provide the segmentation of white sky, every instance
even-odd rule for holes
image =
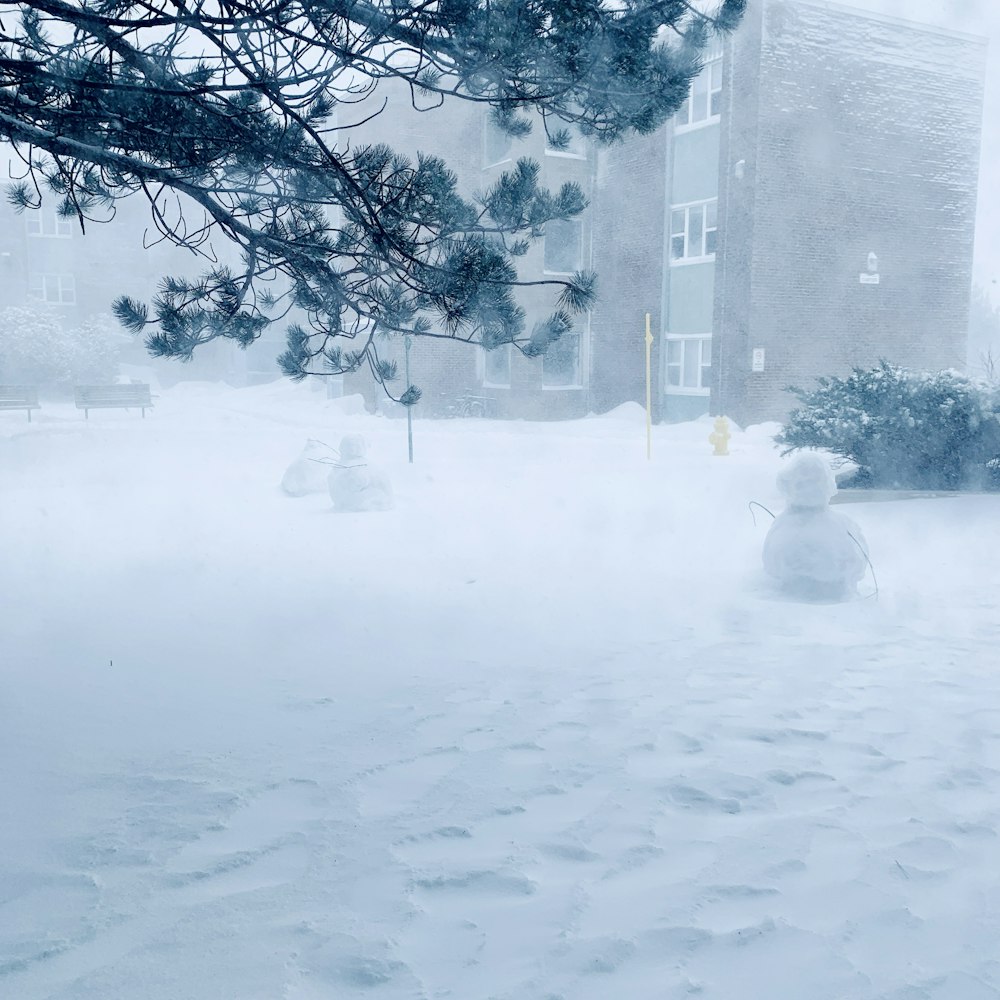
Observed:
[[[975,280],[990,291],[995,303],[1000,304],[1000,187],[997,183],[995,165],[1000,157],[1000,0],[841,0],[848,5],[936,25],[988,38],[990,44],[985,97],[974,274]]]

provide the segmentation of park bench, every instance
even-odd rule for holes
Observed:
[[[38,388],[29,386],[0,385],[0,409],[24,409],[27,413],[28,421],[31,422],[31,410],[40,408],[38,397]]]
[[[143,383],[130,383],[99,386],[75,386],[75,404],[78,409],[84,409],[85,417],[89,419],[89,408],[141,408],[143,419],[145,415],[145,408],[152,408],[150,385]]]

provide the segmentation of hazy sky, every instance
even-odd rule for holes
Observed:
[[[1000,187],[997,183],[996,165],[1000,156],[1000,0],[845,0],[849,5],[986,37],[990,43],[986,84],[974,275],[976,281],[989,289],[995,302],[1000,306]]]

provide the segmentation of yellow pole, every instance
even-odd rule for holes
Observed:
[[[651,318],[648,311],[645,315],[645,348],[646,370],[646,418],[647,440],[647,460],[651,459],[651,428],[652,424],[651,415],[651,348],[653,341],[650,324]]]

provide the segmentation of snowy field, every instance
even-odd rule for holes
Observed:
[[[34,417],[0,412],[0,996],[14,1000],[681,1000],[984,1000],[1000,997],[1000,496],[852,504],[870,544],[881,596],[839,605],[796,605],[770,595],[758,569],[767,516],[751,521],[747,501],[778,507],[773,426],[735,433],[729,458],[711,456],[708,421],[654,428],[653,461],[647,463],[641,410],[558,424],[464,420],[415,423],[416,464],[407,466],[404,421],[353,414],[349,405],[285,383],[240,391],[193,383],[164,392],[149,415],[48,406]],[[326,496],[287,499],[276,485],[309,436],[335,444],[344,432],[362,432],[396,488],[394,511],[335,515]]]

